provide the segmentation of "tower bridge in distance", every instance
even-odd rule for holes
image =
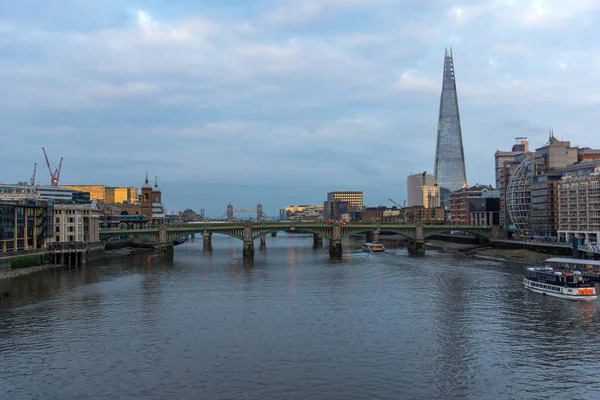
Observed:
[[[379,241],[379,232],[388,232],[403,235],[407,240],[407,250],[410,255],[424,255],[425,251],[424,247],[425,241],[433,236],[454,231],[459,231],[475,235],[486,240],[492,239],[492,228],[488,226],[468,226],[424,224],[420,222],[414,225],[409,225],[405,223],[376,223],[354,222],[350,223],[298,222],[291,221],[273,222],[264,220],[260,222],[247,221],[243,222],[210,222],[163,225],[157,228],[145,229],[130,229],[102,230],[99,234],[101,240],[124,237],[136,237],[143,238],[155,242],[160,254],[172,253],[174,241],[197,234],[202,234],[205,248],[210,248],[212,234],[222,234],[240,239],[243,243],[243,257],[254,257],[254,241],[259,238],[261,246],[266,246],[266,237],[280,231],[291,231],[312,233],[315,246],[321,244],[324,238],[329,239],[329,251],[331,257],[338,258],[342,256],[342,239],[349,236],[359,234],[367,234],[367,240],[375,242]]]
[[[235,213],[256,213],[256,221],[259,222],[265,220],[273,220],[272,218],[266,215],[263,211],[263,206],[259,203],[255,209],[235,209],[230,202],[227,206],[227,210],[225,215],[226,221],[231,223],[235,221],[236,219],[234,216]]]

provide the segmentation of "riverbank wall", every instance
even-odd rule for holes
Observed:
[[[129,240],[122,240],[120,241],[103,242],[87,244],[80,243],[51,245],[50,248],[37,250],[24,253],[14,254],[9,253],[0,255],[0,279],[23,275],[49,269],[60,268],[61,266],[77,268],[90,262],[99,261],[111,256],[123,256],[135,253],[150,250],[142,248],[135,248],[134,244]]]

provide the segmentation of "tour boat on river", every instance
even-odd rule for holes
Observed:
[[[366,242],[368,243],[364,243],[362,247],[363,251],[368,252],[384,252],[385,248],[383,244],[381,243],[374,243]]]
[[[581,272],[577,271],[570,273],[564,273],[559,271],[555,271],[552,267],[527,267],[524,282],[524,287],[535,293],[557,297],[565,299],[580,301],[587,301],[596,300],[597,298],[594,282],[582,276]]]

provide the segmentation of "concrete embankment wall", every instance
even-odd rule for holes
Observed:
[[[23,255],[11,256],[7,256],[0,259],[0,269],[10,269],[25,268],[43,265],[48,263],[49,259],[47,253],[43,253],[27,254]]]
[[[106,242],[105,245],[105,249],[106,251],[117,250],[127,247],[131,247],[132,245],[132,241],[127,239],[126,240],[110,241]]]
[[[499,240],[492,240],[492,247],[500,249],[524,249],[541,253],[566,256],[573,256],[573,249],[568,245],[541,243],[521,241]]]
[[[87,262],[91,262],[103,259],[105,258],[105,247],[103,246],[97,246],[99,247],[94,247],[89,249],[87,253]]]

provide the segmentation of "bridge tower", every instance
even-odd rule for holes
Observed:
[[[261,222],[263,219],[263,208],[262,204],[259,203],[257,206],[257,216],[256,220],[257,222]]]
[[[226,218],[227,222],[233,222],[233,207],[231,203],[229,203],[227,207],[227,209]]]

